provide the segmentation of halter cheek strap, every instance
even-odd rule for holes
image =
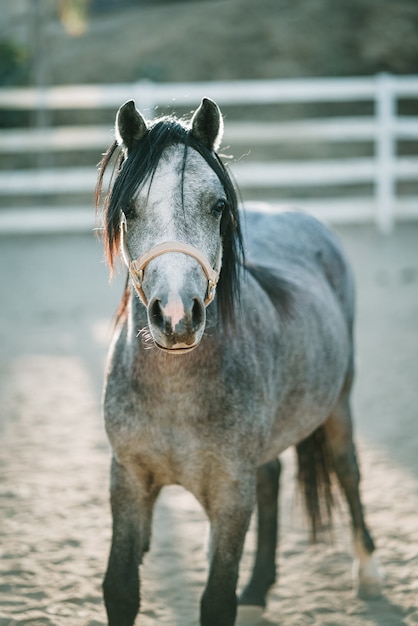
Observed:
[[[178,241],[169,241],[158,244],[154,246],[135,260],[132,260],[126,241],[127,224],[125,214],[122,213],[120,228],[122,253],[135,287],[144,305],[147,306],[148,302],[142,287],[145,268],[151,261],[162,254],[174,252],[179,252],[190,256],[199,262],[206,276],[208,283],[207,291],[204,303],[207,307],[214,298],[220,273],[222,257],[222,244],[219,245],[215,266],[213,267],[205,254],[193,245]]]

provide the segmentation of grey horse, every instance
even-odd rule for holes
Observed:
[[[347,500],[353,528],[357,591],[362,597],[380,594],[380,575],[373,558],[374,544],[365,522],[359,491],[359,472],[353,440],[350,401],[354,367],[353,338],[354,300],[353,277],[337,239],[324,225],[301,212],[265,213],[239,209],[233,184],[217,153],[223,133],[223,118],[216,103],[204,98],[188,124],[169,116],[147,123],[132,101],[123,104],[116,117],[116,138],[102,159],[95,197],[100,206],[105,169],[114,162],[113,177],[103,205],[105,251],[111,268],[119,252],[129,270],[108,360],[104,396],[105,425],[113,454],[111,472],[112,545],[103,586],[109,626],[132,626],[140,607],[139,567],[150,543],[153,508],[162,487],[176,483],[191,492],[202,506],[210,523],[209,572],[200,607],[200,626],[234,626],[239,605],[263,608],[276,576],[275,562],[280,466],[278,455],[290,446],[296,446],[300,480],[312,524],[313,538],[328,519],[332,504],[332,475],[336,475]],[[257,510],[257,550],[252,576],[238,600],[235,594],[244,539],[255,506]]]

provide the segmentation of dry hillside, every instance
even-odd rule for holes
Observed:
[[[55,0],[45,0],[46,13],[42,25],[42,39],[46,52],[47,72],[51,83],[107,82],[134,81],[143,78],[166,81],[312,76],[338,76],[371,74],[381,71],[400,73],[416,73],[418,66],[418,4],[416,0],[295,0],[203,0],[192,2],[133,2],[129,3],[100,0],[91,3],[83,35],[70,35],[58,19]],[[30,35],[28,0],[19,0],[12,5],[6,0],[0,0],[0,8],[4,8],[1,36],[26,38]],[[13,16],[12,6],[21,11]],[[10,28],[5,22],[10,15]]]

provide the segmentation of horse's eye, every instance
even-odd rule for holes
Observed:
[[[217,200],[217,202],[213,205],[212,210],[213,215],[217,217],[220,217],[227,206],[227,201],[222,198]]]

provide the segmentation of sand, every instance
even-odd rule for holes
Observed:
[[[106,622],[100,591],[110,540],[108,489],[109,451],[100,416],[101,381],[113,314],[121,291],[122,275],[110,287],[100,245],[91,235],[37,237],[6,236],[0,239],[0,400],[0,625],[104,626]],[[362,490],[369,523],[376,540],[380,562],[385,573],[384,596],[370,603],[357,599],[351,589],[351,537],[343,502],[336,516],[333,542],[309,546],[307,529],[295,489],[293,452],[284,453],[279,580],[270,595],[268,609],[261,621],[248,621],[266,626],[394,626],[418,624],[418,224],[404,224],[389,237],[381,237],[372,226],[338,228],[354,267],[358,283],[357,376],[354,401],[357,439],[363,476]],[[197,626],[199,601],[206,575],[205,541],[206,521],[194,498],[178,487],[166,489],[157,505],[152,548],[142,567],[143,605],[138,625]],[[250,568],[254,534],[250,529],[239,583],[244,582]]]

